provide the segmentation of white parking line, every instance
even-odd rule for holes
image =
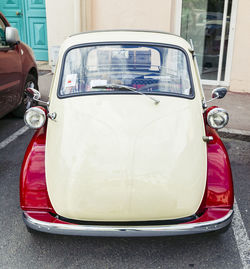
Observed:
[[[29,129],[27,126],[25,126],[21,128],[14,133],[10,136],[4,140],[0,143],[0,150],[7,146],[7,145],[13,141],[18,137],[24,133]]]
[[[249,269],[250,267],[250,241],[243,221],[238,206],[236,199],[235,198],[234,209],[234,218],[233,216],[232,226],[237,245],[241,260],[243,267],[243,269]]]

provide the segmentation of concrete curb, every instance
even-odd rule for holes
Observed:
[[[37,61],[36,64],[37,62],[37,67],[39,71],[51,71],[51,68],[48,62],[44,61]]]
[[[240,130],[236,129],[224,128],[218,131],[218,132],[220,136],[224,138],[228,138],[240,140],[246,141],[250,142],[250,131]]]
[[[47,70],[38,70],[38,73],[39,77],[46,75],[51,74],[51,71]]]

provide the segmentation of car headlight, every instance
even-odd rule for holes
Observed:
[[[46,120],[46,114],[43,108],[37,107],[31,107],[25,112],[24,119],[25,124],[29,127],[33,129],[37,129],[42,127],[44,124]]]
[[[208,112],[207,117],[207,121],[209,126],[213,128],[218,129],[225,127],[227,124],[229,119],[229,115],[228,115],[227,111],[221,108],[214,108]]]

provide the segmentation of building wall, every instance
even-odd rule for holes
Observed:
[[[173,28],[173,18],[174,0],[142,0],[128,0],[124,1],[110,0],[53,0],[46,0],[46,5],[47,27],[50,64],[53,65],[60,44],[69,36],[75,33],[91,30],[120,29],[144,29],[171,32]]]
[[[230,90],[238,92],[250,92],[250,31],[249,27],[250,23],[250,18],[249,14],[250,6],[250,0],[238,0],[238,8],[237,12],[235,33],[234,42],[234,47],[233,54],[231,75],[230,84]]]
[[[48,33],[48,47],[60,45],[68,36],[82,31],[93,30],[118,29],[141,29],[171,32],[174,26],[173,19],[174,0],[143,0],[128,0],[124,1],[110,0],[69,0],[46,0],[47,29]]]
[[[72,19],[74,12],[74,1],[60,0],[46,0],[46,5],[47,23],[47,27],[48,43],[49,47],[56,45],[60,45],[65,38],[74,32],[74,20],[72,20]]]
[[[47,27],[48,43],[50,64],[53,64],[53,54],[67,37],[73,34],[84,31],[89,30],[90,26],[89,23],[90,19],[91,7],[91,0],[46,0],[46,7]]]
[[[53,65],[55,48],[56,51],[60,45],[68,36],[78,32],[93,30],[118,29],[142,29],[164,31],[173,33],[177,32],[176,21],[176,16],[180,16],[180,10],[181,6],[177,0],[127,0],[125,1],[113,0],[46,0],[47,23],[48,41],[50,65]],[[250,4],[250,0],[232,0],[238,3],[233,51],[231,72],[230,79],[230,91],[250,92],[250,55],[249,51],[250,45],[250,33],[248,25],[250,25],[250,15],[249,17]]]
[[[109,29],[142,29],[164,31],[170,32],[171,28],[171,12],[172,0],[154,0],[156,1],[148,0],[128,0],[124,1],[112,0],[92,0],[92,30]]]

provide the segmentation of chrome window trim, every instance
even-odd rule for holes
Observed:
[[[85,92],[74,94],[60,95],[60,91],[62,84],[64,72],[65,63],[67,55],[71,50],[81,48],[92,46],[97,46],[118,45],[133,45],[156,46],[169,48],[176,49],[184,53],[186,60],[187,65],[187,69],[190,81],[191,88],[191,92],[189,95],[181,94],[166,92],[146,92],[144,93],[150,95],[171,96],[181,98],[189,99],[191,100],[195,98],[195,93],[193,77],[191,67],[190,59],[189,59],[187,51],[183,48],[177,45],[155,42],[145,42],[137,41],[139,42],[131,41],[126,42],[122,41],[113,41],[111,42],[91,42],[84,44],[80,44],[72,46],[68,48],[64,51],[60,68],[60,73],[58,82],[57,87],[57,98],[62,99],[74,97],[84,96],[101,95],[107,95],[112,94],[110,95],[132,94],[136,94],[131,92],[113,91],[112,92],[104,91]]]

